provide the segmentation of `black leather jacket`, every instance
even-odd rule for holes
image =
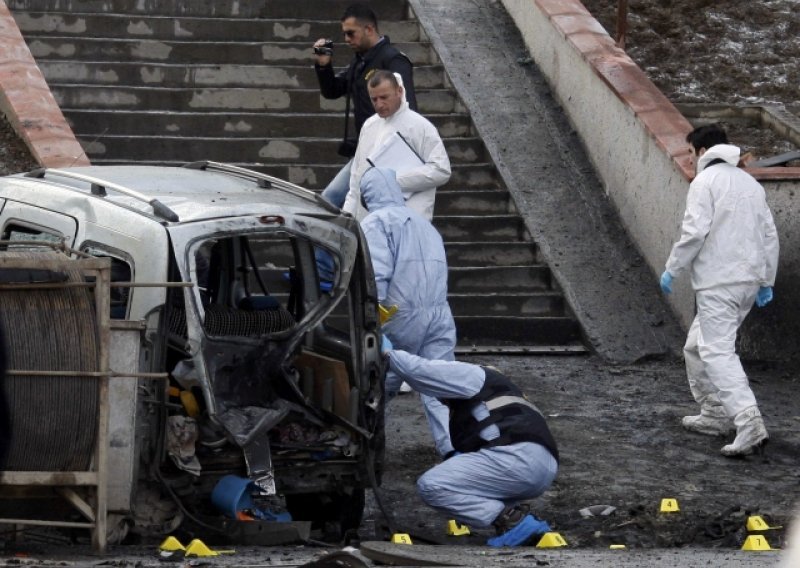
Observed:
[[[382,40],[364,54],[356,54],[348,67],[342,72],[335,74],[332,65],[321,66],[315,65],[322,96],[328,99],[340,98],[349,92],[355,121],[356,131],[353,138],[357,138],[363,124],[374,112],[367,88],[367,83],[374,70],[383,69],[399,73],[403,80],[406,98],[411,109],[416,111],[417,107],[413,79],[413,65],[407,56],[391,45],[388,36],[383,36]]]

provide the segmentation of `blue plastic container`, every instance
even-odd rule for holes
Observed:
[[[231,518],[237,518],[237,512],[244,510],[252,510],[254,506],[251,493],[258,490],[256,485],[249,479],[240,477],[233,475],[227,475],[221,478],[212,491],[211,498],[212,502],[222,513]]]
[[[276,513],[268,510],[266,511],[256,508],[251,494],[260,490],[250,479],[232,475],[228,475],[221,478],[213,490],[211,496],[212,504],[228,517],[236,519],[238,511],[249,510],[255,518],[262,520],[284,522],[291,522],[292,518],[288,512]]]

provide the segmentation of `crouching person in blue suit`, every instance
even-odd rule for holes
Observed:
[[[405,381],[415,390],[441,400],[450,410],[449,435],[455,450],[452,456],[424,473],[417,482],[418,493],[426,504],[451,516],[461,523],[478,528],[494,526],[499,534],[487,542],[491,546],[519,546],[550,530],[547,523],[536,518],[521,501],[538,497],[550,487],[558,471],[558,450],[543,415],[506,376],[495,369],[457,361],[429,360],[392,347],[384,335],[381,351],[389,361],[386,390],[390,392],[400,386],[387,384],[391,381]]]

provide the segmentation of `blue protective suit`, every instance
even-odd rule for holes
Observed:
[[[418,492],[425,503],[466,524],[476,527],[488,527],[500,514],[506,505],[513,505],[523,500],[535,498],[548,489],[557,474],[558,462],[548,449],[538,443],[522,442],[483,448],[478,451],[457,454],[429,470],[417,482]],[[486,376],[483,368],[477,365],[455,361],[432,361],[395,349],[388,353],[390,370],[420,393],[444,399],[467,399],[475,397],[482,389]],[[500,436],[496,425],[491,425],[481,430],[481,437],[490,441]],[[478,420],[488,417],[490,412],[483,406],[476,406],[473,416]]]
[[[428,359],[454,360],[456,337],[455,323],[447,300],[448,269],[442,237],[431,223],[407,207],[393,170],[372,167],[364,174],[361,184],[361,194],[369,214],[360,223],[368,244],[377,286],[379,302],[386,307],[397,306],[397,312],[383,325],[383,330],[395,347]],[[421,394],[438,453],[443,456],[453,450],[448,431],[449,412],[447,408],[435,398]],[[402,381],[390,372],[386,379],[386,389],[390,396],[398,391]]]

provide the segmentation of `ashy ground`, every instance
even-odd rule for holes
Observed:
[[[25,171],[29,171],[37,166],[28,149],[14,131],[12,127],[4,117],[0,116],[0,175],[8,175]]]
[[[628,3],[628,20],[625,50],[672,102],[706,102],[735,104],[764,103],[800,104],[800,67],[796,64],[800,56],[800,14],[795,0],[768,0],[760,2],[737,0],[718,2],[711,0],[635,0]],[[581,0],[584,5],[612,36],[616,38],[617,20],[617,1]]]
[[[689,433],[680,426],[680,417],[698,411],[688,389],[681,360],[654,361],[627,366],[610,366],[594,356],[500,357],[470,357],[470,362],[495,365],[508,374],[545,413],[561,452],[560,474],[551,489],[532,503],[535,512],[561,534],[571,547],[607,548],[614,543],[637,549],[683,547],[729,550],[740,548],[746,536],[746,517],[760,514],[770,526],[786,526],[800,497],[797,489],[800,478],[796,457],[800,454],[800,403],[794,395],[799,384],[794,369],[768,365],[748,365],[751,383],[762,408],[771,438],[764,455],[730,460],[718,452],[730,440]],[[428,509],[416,495],[414,481],[423,471],[437,463],[418,398],[412,393],[390,402],[387,432],[388,460],[382,491],[398,527],[417,534],[443,539],[447,518]],[[585,518],[578,511],[594,505],[608,505],[616,509],[610,515]],[[676,499],[680,512],[666,514],[660,512],[661,499]],[[783,546],[783,529],[766,532],[771,547]],[[480,544],[492,531],[473,531],[474,537],[461,539],[458,543]],[[381,519],[376,510],[370,508],[365,530],[370,529],[369,519]]]
[[[781,104],[795,114],[800,113],[800,43],[797,39],[800,32],[800,12],[796,0],[770,0],[758,2],[747,0],[732,0],[721,2],[710,0],[634,0],[628,2],[627,33],[625,39],[625,50],[662,92],[674,103],[717,103],[735,105],[760,104]],[[797,149],[794,144],[763,128],[745,128],[729,122],[728,127],[731,141],[760,158]],[[582,0],[583,4],[614,38],[617,34],[617,2],[604,0]]]

